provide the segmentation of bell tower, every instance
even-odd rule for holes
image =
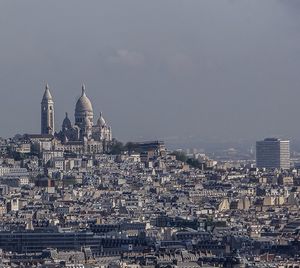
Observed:
[[[54,104],[49,88],[48,84],[46,84],[45,90],[41,104],[41,134],[49,134],[54,135],[55,131],[54,126]]]

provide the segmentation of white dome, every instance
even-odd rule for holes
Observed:
[[[76,113],[89,112],[93,112],[93,110],[91,102],[88,97],[87,97],[85,93],[85,88],[83,84],[82,89],[82,94],[80,98],[78,100],[76,104],[76,108],[75,111]]]
[[[100,116],[98,120],[97,121],[97,125],[100,126],[105,126],[106,124],[105,120],[102,115],[102,113],[100,113]]]

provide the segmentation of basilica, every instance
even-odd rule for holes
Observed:
[[[57,141],[56,146],[59,149],[75,153],[90,153],[92,154],[106,152],[108,149],[112,141],[112,132],[111,128],[104,119],[101,112],[95,125],[94,123],[94,116],[92,104],[86,94],[84,84],[82,87],[82,92],[80,97],[77,101],[75,109],[75,122],[73,125],[67,113],[62,123],[62,127],[59,132],[55,132],[54,119],[54,102],[48,85],[47,84],[45,90],[41,104],[41,135],[53,135]]]

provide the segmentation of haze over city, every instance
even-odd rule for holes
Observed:
[[[98,0],[80,1],[0,0],[0,236],[0,268],[22,267],[59,268],[69,267],[86,268],[295,268],[300,267],[300,163],[299,84],[300,54],[300,0]]]
[[[81,84],[85,83],[87,93],[97,108],[95,115],[102,111],[111,124],[118,140],[145,140],[154,138],[168,140],[195,139],[228,141],[243,139],[255,140],[267,136],[281,136],[297,138],[300,132],[298,121],[299,107],[300,62],[299,1],[261,0],[241,1],[228,0],[150,1],[131,0],[125,1],[0,1],[0,85],[1,91],[0,108],[1,136],[7,137],[19,133],[38,132],[40,127],[39,102],[47,81],[55,100],[56,118],[56,128],[60,128],[65,111],[74,117],[74,105],[81,92]]]

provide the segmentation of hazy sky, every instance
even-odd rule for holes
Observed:
[[[0,136],[8,136],[18,133],[38,133],[40,129],[40,102],[43,94],[45,82],[49,83],[55,101],[56,129],[60,128],[66,110],[73,119],[76,100],[80,95],[82,82],[86,84],[87,94],[92,101],[96,117],[102,110],[107,121],[111,124],[114,136],[122,140],[154,139],[159,138],[166,139],[190,137],[211,140],[255,139],[276,135],[292,138],[298,138],[300,131],[300,0],[131,0],[83,1],[71,0],[27,1],[0,0]]]

